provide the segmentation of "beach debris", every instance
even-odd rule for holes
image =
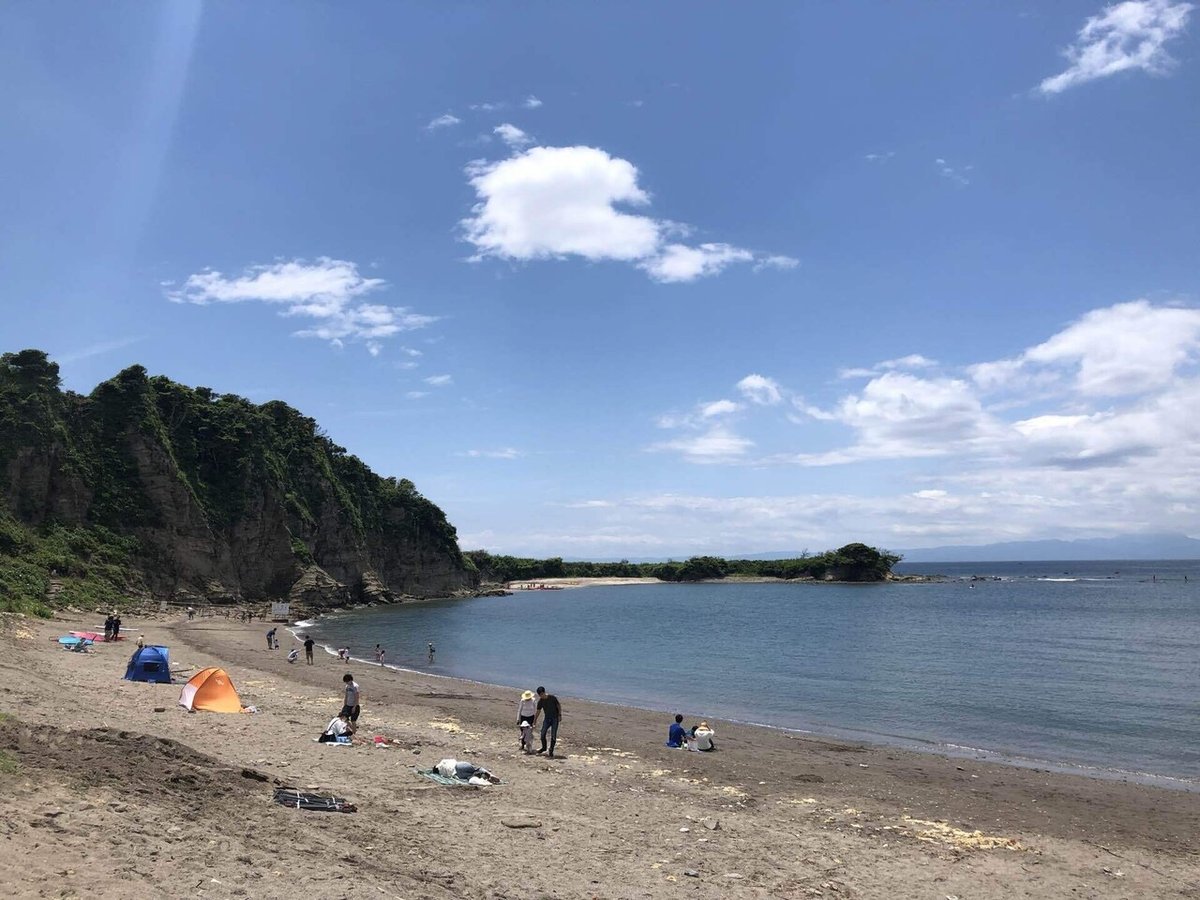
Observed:
[[[686,833],[690,832],[690,828],[686,826],[679,829],[680,833]]]
[[[720,820],[706,818],[701,820],[701,824],[706,828],[712,831],[721,829]]]
[[[944,822],[915,819],[905,815],[904,821],[907,825],[918,828],[912,835],[918,840],[949,846],[961,850],[980,850],[1003,849],[1022,851],[1029,849],[1014,838],[997,835],[989,835],[977,830],[971,831],[956,828]]]
[[[521,829],[542,828],[542,822],[538,820],[528,817],[501,818],[501,824],[505,827],[513,829]]]
[[[686,877],[699,878],[700,874],[697,870],[691,869],[686,869],[682,872]]]
[[[1106,875],[1116,878],[1120,878],[1125,876],[1124,872],[1120,870],[1114,870],[1109,867],[1103,867],[1101,871]]]

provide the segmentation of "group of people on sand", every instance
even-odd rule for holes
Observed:
[[[539,685],[535,691],[524,690],[518,703],[518,722],[520,749],[527,754],[533,754],[533,731],[540,716],[542,723],[540,733],[540,748],[535,751],[539,754],[548,753],[549,758],[554,758],[559,726],[562,718],[562,705],[555,695],[547,693],[545,687]]]
[[[114,612],[107,617],[105,621],[105,632],[104,641],[115,641],[119,639],[121,626],[121,618]]]
[[[673,722],[670,726],[666,746],[676,749],[683,749],[702,752],[710,752],[716,749],[714,740],[715,732],[704,720],[689,730],[683,724],[684,718],[682,714],[676,714]]]

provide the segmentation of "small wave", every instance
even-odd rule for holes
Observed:
[[[1066,578],[1056,577],[1038,577],[1036,581],[1053,582],[1075,582],[1081,579],[1070,577]]]
[[[301,620],[303,621],[296,622],[293,627],[298,628],[311,628],[316,626],[317,622],[314,620]]]

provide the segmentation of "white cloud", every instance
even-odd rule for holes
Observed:
[[[911,354],[903,357],[883,361],[871,367],[861,367],[843,368],[838,371],[838,378],[843,380],[855,378],[870,377],[889,371],[908,369],[925,369],[936,365],[936,361],[930,359],[920,354]]]
[[[535,109],[542,106],[544,102],[533,95],[528,95],[524,100],[522,106],[527,109]]]
[[[755,264],[753,268],[755,272],[761,271],[765,269],[789,270],[798,267],[800,263],[798,259],[784,255],[767,255],[756,259]]]
[[[757,405],[769,406],[778,404],[782,398],[781,390],[779,384],[772,379],[758,374],[750,374],[739,381],[735,387],[751,402]]]
[[[972,164],[961,168],[952,167],[944,158],[937,158],[934,163],[938,168],[939,174],[944,178],[961,187],[965,187],[969,185],[970,181],[966,173],[970,172],[973,168]]]
[[[433,387],[442,387],[447,386],[453,383],[452,375],[444,374],[426,377],[423,382]]]
[[[521,451],[514,448],[503,448],[499,449],[485,450],[474,449],[461,452],[458,455],[470,458],[480,458],[510,460],[520,458],[526,455]]]
[[[874,152],[865,154],[863,158],[869,162],[877,162],[881,163],[886,162],[895,156],[895,151],[888,151],[886,152],[878,153]]]
[[[462,120],[450,113],[446,113],[431,120],[425,127],[427,131],[432,131],[453,126],[461,123]]]
[[[181,287],[167,291],[167,297],[174,302],[201,305],[221,303],[259,302],[279,305],[283,316],[314,319],[317,324],[294,332],[296,336],[321,338],[341,347],[345,340],[364,341],[379,347],[379,339],[424,327],[436,321],[437,317],[415,313],[406,308],[367,303],[362,300],[365,295],[381,289],[386,283],[383,279],[363,277],[353,262],[322,257],[312,263],[299,259],[249,267],[241,275],[229,277],[214,269],[190,275]]]
[[[580,256],[590,261],[612,260],[635,263],[655,280],[666,283],[686,282],[717,274],[733,263],[759,261],[761,267],[788,268],[796,262],[787,256],[764,256],[724,243],[703,243],[693,248],[669,239],[684,236],[691,230],[682,224],[627,211],[629,207],[647,207],[650,198],[638,183],[639,172],[633,164],[597,148],[582,146],[520,148],[529,136],[507,123],[495,130],[517,151],[510,158],[494,162],[475,161],[466,170],[478,199],[471,216],[461,222],[465,238],[476,247],[476,260],[488,257],[522,261]]]
[[[809,409],[810,415],[821,421],[839,422],[853,429],[857,438],[854,447],[825,453],[796,455],[795,461],[808,465],[830,465],[875,458],[889,459],[927,457],[945,455],[991,430],[991,422],[968,381],[947,378],[925,379],[907,373],[889,372],[872,379],[859,393],[845,397],[831,410]]]
[[[640,262],[638,266],[648,273],[653,280],[665,283],[686,282],[718,274],[733,263],[752,261],[755,257],[750,251],[720,243],[704,243],[694,247],[678,244],[670,244],[663,247],[658,255]]]
[[[507,105],[503,102],[483,102],[476,104],[472,104],[468,107],[473,111],[492,112],[503,109]]]
[[[702,418],[706,419],[722,415],[726,415],[737,411],[741,408],[739,404],[733,401],[724,399],[700,405],[699,413]]]
[[[1183,34],[1193,3],[1168,0],[1127,0],[1106,7],[1098,14],[1088,18],[1078,34],[1074,43],[1062,52],[1070,64],[1066,70],[1041,82],[1038,89],[1042,94],[1057,94],[1069,88],[1125,71],[1140,70],[1153,75],[1164,75],[1175,63],[1164,47],[1165,43]]]
[[[406,392],[405,396],[409,399],[419,399],[428,396],[429,392],[423,391],[414,390]]]
[[[753,442],[736,434],[725,425],[713,425],[706,431],[695,436],[683,437],[653,445],[650,449],[654,451],[672,451],[680,453],[688,461],[701,464],[724,463],[743,457],[748,450],[754,446]]]
[[[994,391],[1039,384],[1042,388],[1070,380],[1081,395],[1092,397],[1112,397],[1136,394],[1170,385],[1181,368],[1196,361],[1200,346],[1200,309],[1154,305],[1143,299],[1091,311],[1052,337],[1015,358],[978,364],[969,371],[981,388]]]
[[[501,140],[511,148],[518,151],[533,143],[533,139],[521,129],[509,123],[503,123],[493,129],[493,133],[499,136]]]

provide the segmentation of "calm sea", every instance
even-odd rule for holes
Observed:
[[[356,657],[370,658],[376,642],[386,647],[388,664],[522,688],[543,684],[564,695],[891,744],[1115,774],[1162,776],[1200,785],[1200,561],[1110,562],[903,564],[898,572],[945,574],[943,583],[861,585],[765,584],[643,585],[562,590],[336,613],[306,629],[328,646],[349,646]],[[431,640],[437,647],[434,665],[427,664],[425,646]]]

